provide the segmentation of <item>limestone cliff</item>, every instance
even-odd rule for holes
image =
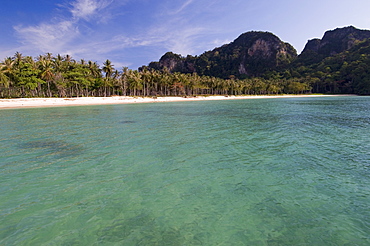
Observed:
[[[149,67],[160,70],[165,68],[171,72],[191,73],[195,72],[201,75],[213,76],[217,77],[226,78],[233,76],[240,78],[246,77],[263,76],[270,72],[280,72],[287,68],[303,66],[308,66],[318,63],[326,58],[350,49],[363,40],[370,38],[370,31],[358,29],[352,26],[326,31],[322,39],[313,39],[308,41],[303,51],[298,57],[295,49],[289,44],[281,41],[278,37],[271,33],[267,32],[259,32],[253,31],[244,33],[232,42],[204,53],[199,56],[189,56],[185,57],[169,52],[162,56],[159,62],[153,62],[149,64]]]
[[[347,26],[349,27],[339,28],[325,32],[325,33],[322,39],[313,39],[308,41],[304,49],[300,55],[297,61],[302,63],[306,65],[312,63],[316,63],[327,57],[346,51],[350,49],[356,44],[366,39],[370,38],[370,30],[361,30],[356,28],[352,26]]]
[[[290,44],[282,42],[278,37],[271,33],[265,32],[253,32],[242,33],[237,39],[230,43],[206,52],[199,56],[194,57],[192,56],[182,57],[171,52],[166,53],[158,62],[153,62],[148,66],[155,69],[161,69],[165,68],[172,72],[176,72],[189,73],[196,72],[200,75],[206,75],[227,78],[233,75],[237,77],[254,76],[258,76],[270,71],[282,68],[288,65],[297,55],[296,51]]]

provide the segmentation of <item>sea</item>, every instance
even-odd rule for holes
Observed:
[[[156,245],[160,246],[197,245],[370,245],[370,97],[340,96],[335,97],[286,98],[210,101],[174,102],[139,104],[13,109],[0,109],[0,245]]]

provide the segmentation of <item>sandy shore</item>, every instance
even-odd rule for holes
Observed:
[[[144,103],[166,102],[189,101],[219,100],[253,99],[274,98],[302,97],[317,97],[338,96],[336,95],[279,95],[277,96],[211,96],[203,97],[205,96],[189,97],[159,97],[155,98],[147,97],[130,97],[124,96],[102,97],[90,97],[68,98],[30,98],[8,99],[0,99],[0,109],[13,108],[25,108],[67,106],[79,106],[96,105],[119,104]]]

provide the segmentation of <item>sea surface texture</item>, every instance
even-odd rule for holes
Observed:
[[[370,245],[370,97],[322,97],[318,98],[287,98],[166,103],[0,110],[0,168],[0,245],[213,245]]]

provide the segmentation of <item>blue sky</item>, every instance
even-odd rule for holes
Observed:
[[[34,57],[49,52],[55,54],[70,55],[77,60],[82,59],[96,61],[101,65],[106,59],[110,59],[118,70],[125,65],[134,70],[153,61],[158,61],[165,52],[170,51],[183,55],[197,55],[232,41],[246,31],[269,31],[295,47],[299,54],[309,39],[323,37],[324,31],[351,25],[363,29],[370,29],[370,0],[354,0],[350,1],[334,0],[231,0],[227,1],[215,0],[29,0],[3,0],[0,10],[0,60],[12,56],[17,52]]]

